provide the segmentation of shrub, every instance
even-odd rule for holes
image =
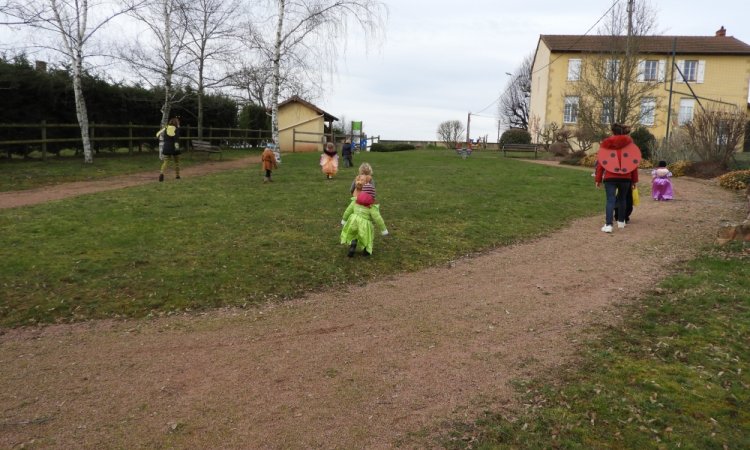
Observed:
[[[642,159],[638,167],[640,168],[638,169],[650,169],[654,167],[653,163],[650,160],[646,159]]]
[[[573,165],[580,165],[581,160],[587,156],[585,151],[580,150],[578,151],[572,152],[564,157],[560,162],[560,164]]]
[[[634,131],[630,135],[634,142],[640,149],[642,154],[642,158],[645,160],[651,159],[652,151],[654,149],[656,142],[655,136],[645,127],[639,127]]]
[[[556,156],[567,156],[570,152],[570,146],[565,142],[554,142],[549,147],[549,152]]]
[[[741,190],[746,189],[749,184],[750,186],[750,170],[740,170],[726,173],[718,177],[719,185],[725,188],[735,190]]]
[[[499,143],[501,146],[505,144],[531,144],[531,136],[529,132],[525,130],[521,129],[517,129],[513,128],[515,129],[510,129],[504,132],[501,137]]]
[[[597,160],[597,153],[593,153],[593,154],[586,155],[586,156],[580,159],[579,163],[581,166],[590,167],[594,167]]]
[[[717,177],[727,172],[726,167],[721,163],[714,161],[699,161],[693,163],[690,167],[686,169],[686,175],[688,175],[696,178],[709,179]]]
[[[680,160],[668,165],[668,168],[673,175],[673,176],[677,177],[686,175],[689,169],[693,164],[693,162],[689,160]]]
[[[371,147],[371,152],[393,152],[400,151],[413,150],[417,147],[411,144],[401,143],[394,144],[374,143]]]

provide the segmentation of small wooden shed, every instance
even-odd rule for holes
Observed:
[[[278,117],[280,141],[280,150],[283,152],[322,151],[325,141],[332,140],[331,136],[326,136],[326,122],[330,133],[333,128],[333,122],[339,119],[316,106],[295,95],[279,104]]]

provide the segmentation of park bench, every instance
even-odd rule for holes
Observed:
[[[503,156],[507,156],[507,152],[524,152],[529,153],[534,152],[534,157],[536,160],[538,153],[538,146],[535,144],[503,144],[502,146]]]
[[[220,147],[212,145],[210,142],[202,140],[193,139],[189,142],[191,142],[191,151],[196,152],[203,152],[208,153],[209,157],[212,154],[219,154],[221,160],[222,158],[222,151]]]

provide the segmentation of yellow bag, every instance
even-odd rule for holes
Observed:
[[[639,206],[640,203],[639,192],[637,188],[636,188],[632,190],[633,206]]]

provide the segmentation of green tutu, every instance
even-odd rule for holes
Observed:
[[[374,225],[376,223],[381,232],[387,229],[379,210],[379,205],[375,204],[369,207],[363,206],[356,203],[353,197],[351,202],[343,216],[344,225],[341,234],[341,244],[349,245],[353,239],[357,239],[357,249],[363,249],[371,254],[373,250],[373,246],[375,234],[375,229]]]

